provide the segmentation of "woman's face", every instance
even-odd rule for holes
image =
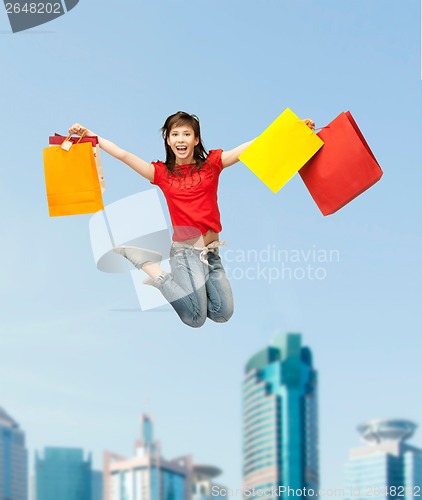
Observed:
[[[187,125],[182,125],[180,126],[176,126],[172,128],[167,138],[167,143],[171,148],[176,157],[176,164],[179,165],[193,163],[194,153],[194,148],[199,142],[199,138],[196,139],[193,128]]]

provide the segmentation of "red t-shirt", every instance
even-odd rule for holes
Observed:
[[[218,233],[222,230],[217,193],[219,177],[223,168],[221,159],[222,149],[210,151],[199,173],[195,171],[191,174],[192,165],[182,165],[178,167],[182,172],[182,176],[172,175],[168,172],[166,165],[162,161],[152,162],[155,170],[154,179],[151,183],[157,185],[162,191],[166,199],[174,230],[173,241],[182,241],[196,238],[210,230]]]

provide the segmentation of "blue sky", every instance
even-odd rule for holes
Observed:
[[[311,347],[319,374],[321,478],[325,488],[341,486],[342,468],[351,447],[359,445],[355,428],[362,420],[379,417],[405,417],[421,423],[420,379],[421,325],[421,104],[420,5],[418,1],[364,0],[287,1],[283,0],[208,0],[93,2],[83,0],[64,17],[30,31],[12,35],[4,9],[0,14],[2,131],[0,201],[2,210],[0,356],[0,404],[23,425],[31,452],[48,445],[81,447],[92,451],[99,468],[103,448],[129,455],[138,432],[141,411],[151,411],[167,458],[191,452],[197,462],[210,462],[224,469],[223,483],[239,488],[241,475],[241,386],[244,364],[254,352],[268,344],[275,331],[302,331],[304,343]],[[226,325],[208,323],[198,331],[183,326],[172,311],[140,312],[130,277],[98,273],[92,258],[88,228],[89,216],[48,218],[41,155],[51,133],[63,133],[76,120],[149,161],[164,156],[159,130],[168,115],[180,109],[199,115],[206,147],[228,149],[256,136],[287,107],[323,126],[341,112],[350,109],[385,173],[378,184],[335,215],[323,218],[298,176],[275,195],[240,163],[222,173],[219,192],[224,236],[233,251],[266,248],[338,251],[340,261],[327,264],[325,280],[232,280],[236,306],[235,317]],[[102,154],[107,186],[104,200],[106,204],[151,187],[148,183],[122,164]],[[422,447],[422,431],[418,431],[413,442]]]

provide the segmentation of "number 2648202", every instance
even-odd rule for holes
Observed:
[[[18,3],[6,3],[6,10],[7,14],[62,14],[62,7],[60,3],[35,3],[26,3],[22,4]]]

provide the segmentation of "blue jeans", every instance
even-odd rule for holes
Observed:
[[[196,328],[203,325],[207,317],[216,322],[222,323],[228,321],[233,313],[233,300],[232,291],[221,261],[217,248],[208,251],[206,255],[207,264],[200,259],[201,249],[182,243],[173,243],[171,248],[170,257],[171,274],[160,275],[151,285],[159,289],[163,295],[172,306],[183,322],[189,326]]]

